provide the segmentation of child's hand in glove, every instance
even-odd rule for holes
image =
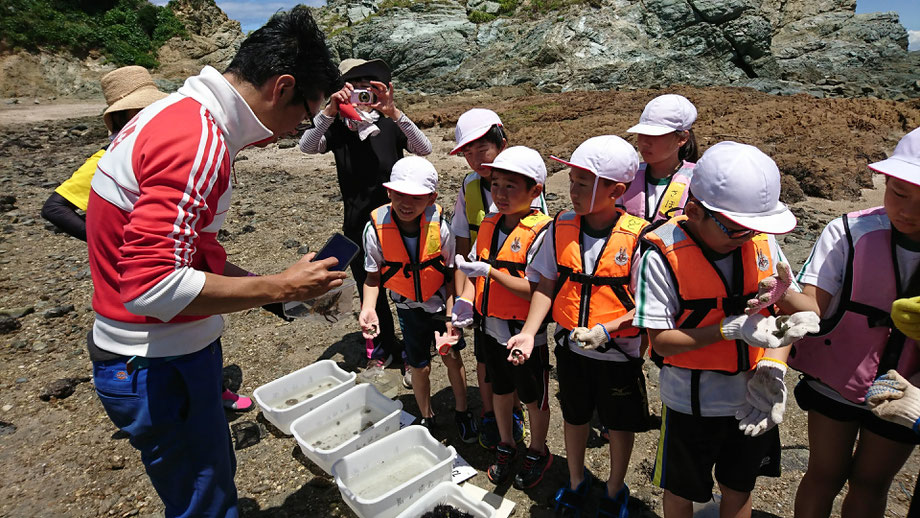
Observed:
[[[452,326],[459,328],[464,328],[473,324],[474,316],[472,302],[461,297],[456,297],[452,310],[451,321]]]
[[[754,374],[747,383],[746,408],[736,413],[736,417],[739,421],[739,427],[746,435],[755,436],[764,433],[776,425],[782,422],[784,413],[787,396],[786,386],[783,380],[786,370],[785,364],[779,361],[768,358],[762,358],[757,364]]]
[[[750,315],[758,312],[774,304],[783,297],[792,282],[793,278],[792,272],[788,263],[780,262],[776,265],[777,274],[764,279],[758,284],[758,293],[756,297],[749,300],[745,312]]]
[[[920,340],[920,295],[919,297],[896,299],[892,305],[891,314],[892,319],[896,327],[906,336],[914,340]]]
[[[872,412],[880,418],[912,428],[915,432],[920,433],[920,389],[912,385],[895,370],[889,370],[886,374],[877,378],[866,394],[866,402]]]
[[[604,325],[599,323],[590,329],[583,327],[577,327],[570,332],[569,339],[582,349],[591,350],[596,349],[610,341],[611,338]]]
[[[457,254],[455,258],[456,267],[462,271],[468,278],[484,277],[488,277],[490,273],[491,267],[488,263],[480,261],[466,261],[461,254]]]

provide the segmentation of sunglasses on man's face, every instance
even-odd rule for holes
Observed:
[[[700,205],[704,211],[717,225],[724,234],[730,239],[738,239],[750,236],[756,232],[751,229],[743,229],[733,230],[728,228],[721,222],[719,220],[714,212],[704,206]]]

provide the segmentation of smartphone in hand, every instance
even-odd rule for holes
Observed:
[[[340,233],[336,233],[331,236],[321,250],[317,253],[313,259],[314,262],[331,257],[335,257],[339,262],[329,269],[333,271],[344,271],[348,268],[350,263],[358,253],[360,249],[358,245]]]

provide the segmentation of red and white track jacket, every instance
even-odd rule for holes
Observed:
[[[224,325],[222,316],[176,316],[198,295],[205,284],[205,272],[223,274],[227,254],[216,238],[230,205],[232,161],[240,149],[273,136],[231,84],[216,69],[206,66],[198,76],[190,77],[177,92],[145,108],[116,137],[101,160],[94,175],[87,214],[88,251],[94,288],[93,305],[96,315],[92,337],[100,349],[128,356],[162,357],[191,353],[203,348],[221,335]]]

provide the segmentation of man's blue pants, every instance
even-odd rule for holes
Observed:
[[[238,517],[236,488],[233,480],[236,462],[221,399],[222,381],[222,351],[219,339],[198,352],[173,358],[139,358],[129,363],[127,357],[93,363],[96,391],[107,413],[115,425],[129,435],[132,446],[139,450],[152,484],[165,505],[167,517]]]

